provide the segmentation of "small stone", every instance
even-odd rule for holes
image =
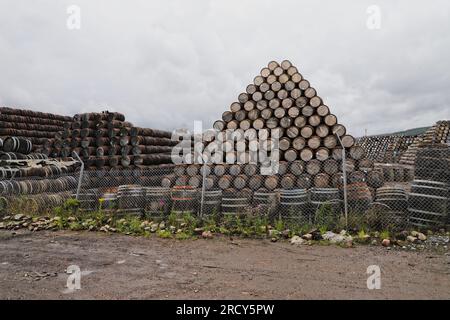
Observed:
[[[388,239],[383,239],[382,241],[382,245],[385,247],[389,247],[391,245],[391,241]]]
[[[197,235],[201,235],[203,233],[204,229],[200,227],[198,227],[194,229],[194,233]]]
[[[290,241],[291,244],[296,245],[301,245],[305,243],[307,241],[298,236],[293,236]]]
[[[170,226],[169,229],[171,233],[175,233],[177,229],[175,226]]]
[[[165,230],[165,223],[163,222],[162,221],[159,225],[159,229],[163,230],[164,228]]]
[[[427,236],[426,235],[422,233],[418,233],[417,238],[422,241],[426,241],[427,240]]]
[[[309,240],[308,241],[312,240],[313,237],[312,234],[308,233],[304,235],[301,237],[305,240]]]
[[[417,241],[417,238],[413,236],[408,236],[406,240],[409,242],[413,243]]]
[[[274,237],[272,237],[271,240],[271,242],[277,242],[278,240],[278,238]]]
[[[15,215],[14,216],[14,220],[17,221],[22,220],[25,216],[22,214],[17,214]]]
[[[71,216],[70,217],[69,216],[67,220],[70,222],[75,222],[76,220],[76,218]]]
[[[5,227],[5,223],[4,222],[0,222],[0,229],[4,229]]]
[[[3,219],[4,221],[12,219],[11,218],[11,216],[7,215],[8,216],[4,216]]]
[[[371,242],[372,245],[377,245],[378,241],[375,239],[374,238]]]
[[[205,239],[212,239],[213,237],[213,235],[211,231],[205,231],[202,233],[202,237]]]
[[[418,237],[419,232],[415,231],[411,231],[411,234],[409,234],[413,237]]]

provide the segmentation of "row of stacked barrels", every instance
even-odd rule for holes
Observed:
[[[405,165],[396,163],[374,163],[374,170],[380,172],[383,176],[385,182],[410,182],[414,180],[415,168],[414,166]]]
[[[12,212],[26,212],[29,214],[35,213],[42,214],[46,212],[51,212],[55,207],[62,206],[70,197],[71,199],[72,192],[60,192],[58,193],[47,193],[36,195],[28,195],[20,197],[15,196],[11,196],[5,195],[0,196],[0,214],[8,214]]]
[[[156,186],[160,186],[165,177],[173,175],[174,164],[160,164],[162,165],[147,166],[144,168],[124,169],[96,170],[89,170],[84,172],[82,182],[83,189],[114,189],[121,185],[131,185],[138,184],[147,187]]]
[[[301,160],[289,162],[283,161],[279,162],[277,174],[271,175],[261,175],[262,166],[254,164],[231,164],[179,165],[175,166],[173,175],[166,176],[162,183],[162,187],[183,186],[188,185],[195,188],[203,186],[203,175],[205,189],[210,190],[216,188],[224,190],[229,188],[258,190],[260,188],[265,188],[269,190],[281,189],[310,188],[325,188],[329,187],[338,188],[342,187],[343,180],[341,155],[322,161],[315,159],[305,162]],[[347,157],[345,165],[349,184],[358,183],[367,183],[370,188],[380,188],[384,183],[384,176],[378,171],[372,170],[372,162],[366,159],[356,160]]]
[[[53,114],[21,109],[15,109],[7,107],[0,107],[0,138],[4,139],[7,137],[20,137],[25,138],[31,142],[31,150],[28,152],[43,153],[49,156],[48,150],[52,145],[55,134],[63,129],[65,125],[71,121],[70,117]]]
[[[73,117],[73,121],[57,134],[53,146],[52,157],[66,157],[75,152],[80,155],[87,168],[107,170],[113,168],[129,168],[133,166],[148,166],[162,164],[171,162],[170,153],[175,142],[171,140],[171,133],[166,131],[135,127],[132,123],[125,121],[125,117],[122,113],[105,111],[100,113],[90,113],[78,114]]]
[[[0,195],[13,195],[17,196],[34,194],[53,193],[58,193],[72,190],[76,188],[78,183],[77,178],[71,175],[67,175],[65,176],[61,176],[57,178],[49,179],[45,178],[41,179],[24,179],[4,180],[0,180]]]
[[[0,167],[2,170],[2,175],[0,175],[0,178],[6,178],[11,177],[9,174],[5,176],[3,173],[11,173],[16,170],[12,166],[11,169],[8,165],[16,160],[42,160],[48,158],[46,154],[32,152],[33,148],[33,145],[30,139],[22,137],[10,136],[12,137],[8,137],[0,138],[0,161],[2,161],[2,166]]]
[[[0,139],[0,179],[6,179],[26,177],[36,176],[39,177],[46,177],[59,176],[63,174],[70,173],[75,170],[75,166],[67,166],[61,162],[57,163],[55,162],[39,161],[42,160],[48,160],[48,155],[41,153],[31,152],[34,148],[30,139],[22,137],[13,137],[6,137],[4,140]],[[39,165],[29,165],[29,162],[39,163]]]
[[[386,135],[388,136],[369,136],[361,137],[356,139],[356,144],[362,147],[366,150],[367,157],[375,162],[384,163],[397,163],[401,156],[414,141],[415,136]]]
[[[114,191],[102,192],[98,189],[89,189],[84,191],[79,195],[80,209],[87,211],[100,210],[117,214],[133,214],[137,215],[146,214],[152,216],[166,217],[170,213],[188,213],[207,216],[221,213],[225,215],[247,213],[252,210],[271,218],[278,217],[295,220],[300,223],[310,223],[315,221],[315,212],[322,204],[329,203],[337,217],[341,209],[340,190],[333,188],[314,188],[310,190],[303,189],[270,191],[263,189],[253,192],[248,189],[238,191],[234,189],[206,191],[202,198],[200,189],[185,186],[169,188],[155,187],[144,187],[140,185],[121,185]]]

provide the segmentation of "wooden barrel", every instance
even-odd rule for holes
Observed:
[[[268,189],[261,188],[254,192],[252,201],[252,205],[255,211],[256,210],[258,215],[266,217],[272,217],[277,208],[278,202],[278,194],[277,192],[266,190]]]
[[[231,215],[235,215],[242,214],[246,213],[250,206],[251,192],[245,190],[239,191],[232,189],[228,189],[223,191],[221,205],[222,213],[224,216]]]
[[[369,207],[372,202],[372,195],[368,186],[366,182],[358,182],[354,183],[347,184],[347,193],[349,209],[358,214],[363,214]]]
[[[163,218],[168,216],[170,214],[170,210],[172,205],[171,198],[171,189],[166,187],[167,188],[151,187],[144,187],[145,197],[145,217],[159,217]]]
[[[384,184],[384,179],[383,174],[377,171],[371,171],[367,173],[367,184],[372,188],[379,188],[383,186]]]
[[[280,218],[296,224],[303,225],[311,222],[311,218],[309,214],[309,208],[308,204],[309,202],[307,190],[303,189],[299,189],[285,190],[281,189],[280,192],[280,207],[278,211],[278,218]]]
[[[221,209],[222,195],[222,190],[210,190],[204,192],[203,201],[203,207],[202,216],[204,217],[215,216],[219,214]],[[198,206],[199,212],[200,214],[201,203],[199,202]],[[201,201],[201,195],[198,200]]]
[[[144,209],[145,203],[145,195],[142,186],[138,185],[122,185],[118,187],[117,195],[117,199],[118,207],[117,213],[122,214],[141,215]]]
[[[25,154],[29,154],[32,150],[32,144],[30,140],[22,137],[7,137],[3,142],[3,150],[6,152],[15,152]]]
[[[117,208],[117,194],[113,192],[106,192],[108,193],[103,193],[102,197],[101,195],[100,205],[100,209],[105,212],[114,212]]]
[[[319,173],[320,172],[322,167],[322,163],[319,160],[315,159],[311,159],[306,165],[306,172],[311,175],[315,175]]]
[[[298,176],[299,175],[303,173],[305,169],[305,164],[303,161],[299,160],[291,162],[290,163],[290,172],[293,174]]]
[[[401,187],[391,186],[387,186],[376,189],[376,194],[375,201],[387,205],[391,209],[397,211],[406,212],[408,206],[407,195],[405,189]],[[406,216],[402,217],[406,220]]]
[[[409,194],[408,209],[410,216],[410,224],[416,227],[434,229],[444,227],[447,221],[450,210],[449,200],[450,196],[449,185],[446,183],[438,181],[420,180],[414,180],[411,189],[411,193]]]
[[[282,177],[280,183],[281,188],[287,190],[296,188],[296,179],[295,175],[291,174],[282,174]]]
[[[335,188],[314,188],[310,190],[310,195],[312,210],[310,211],[314,212],[314,222],[318,225],[328,225],[335,224],[338,219],[342,209],[342,204],[339,189]],[[330,206],[332,212],[328,212],[322,209],[326,206]]]
[[[237,189],[238,190],[244,189],[246,187],[248,178],[247,177],[246,175],[237,175],[233,180],[233,187]]]
[[[279,181],[279,177],[275,175],[271,175],[273,176],[266,176],[264,182],[264,187],[269,190],[275,190],[278,186]]]
[[[432,144],[424,148],[418,149],[415,162],[415,176],[417,179],[441,182],[450,183],[450,149],[447,145],[443,144]]]
[[[314,178],[314,187],[319,188],[328,188],[330,185],[330,176],[326,173],[318,173]]]
[[[312,186],[313,182],[313,179],[310,174],[306,173],[303,173],[297,177],[297,187],[303,189],[308,189]]]
[[[79,207],[81,211],[92,212],[97,210],[99,205],[99,194],[97,189],[89,189],[79,193],[78,198],[79,204],[80,202],[80,207]],[[75,198],[75,195],[72,196]]]
[[[171,194],[172,208],[172,212],[179,214],[188,213],[194,214],[197,212],[197,208],[198,190],[190,186],[177,186],[171,189]]]

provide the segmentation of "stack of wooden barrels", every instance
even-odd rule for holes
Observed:
[[[420,147],[417,151],[415,162],[415,179],[412,184],[409,200],[410,221],[413,226],[424,228],[432,228],[443,227],[450,224],[450,148],[447,144],[441,143],[431,143]]]
[[[414,141],[415,136],[387,135],[383,136],[369,136],[361,137],[356,139],[356,144],[364,148],[367,154],[367,158],[379,163],[397,163],[402,155]]]
[[[170,154],[172,146],[176,144],[171,138],[171,132],[135,127],[132,123],[125,121],[125,117],[122,113],[104,111],[100,113],[87,113],[75,115],[70,125],[65,127],[63,131],[57,132],[51,157],[68,157],[74,152],[80,155],[87,168],[95,169],[128,168],[135,166],[146,166],[162,164],[171,162]]]
[[[217,158],[208,158],[213,164],[203,167],[194,164],[177,166],[174,176],[163,181],[164,186],[185,185],[196,187],[201,185],[202,170],[208,170],[205,185],[208,190],[213,188],[242,190],[246,189],[257,190],[263,188],[267,190],[317,187],[315,188],[337,187],[342,185],[342,148],[339,142],[341,140],[346,152],[346,170],[349,175],[349,183],[363,183],[370,182],[375,188],[383,184],[383,176],[373,170],[373,162],[366,158],[364,148],[355,144],[355,140],[325,104],[317,92],[287,59],[280,63],[272,61],[255,77],[253,82],[247,86],[246,91],[238,95],[238,101],[232,103],[229,110],[222,113],[222,119],[215,122],[213,128],[219,132],[214,141],[207,143],[206,152],[216,149],[218,143],[222,143],[223,157]],[[280,164],[278,173],[271,176],[262,176],[256,163],[263,163],[269,159],[251,159],[251,141],[255,136],[260,138],[263,131],[267,139],[259,148],[270,150],[274,138],[278,138]],[[245,137],[240,143],[230,142],[230,135]],[[217,164],[217,162],[230,163],[230,159],[233,164]]]
[[[60,176],[61,174],[73,172],[76,168],[76,163],[73,159],[57,160],[48,158],[46,154],[40,153],[32,153],[33,145],[30,139],[21,137],[16,137],[7,137],[3,140],[1,140],[0,149],[0,180],[5,179],[28,177],[34,176],[45,177]]]
[[[245,92],[239,94],[238,101],[231,103],[229,111],[225,111],[222,115],[222,119],[215,122],[213,126],[217,130],[225,132],[227,129],[244,131],[246,137],[253,137],[262,129],[267,129],[271,132],[277,132],[279,140],[280,160],[290,161],[302,160],[307,162],[314,159],[321,161],[331,158],[333,153],[340,152],[340,147],[336,136],[340,137],[345,148],[351,148],[355,143],[355,139],[346,133],[346,128],[338,122],[337,118],[323,102],[322,98],[318,96],[317,92],[289,61],[285,60],[280,64],[274,61],[270,62],[267,67],[262,69],[259,75],[255,77],[253,83],[248,85]],[[238,150],[229,150],[225,156],[229,158]],[[272,137],[268,137],[269,144]]]
[[[416,157],[418,150],[430,144],[434,144],[438,143],[447,144],[449,140],[450,136],[450,121],[439,121],[425,132],[424,134],[418,137],[414,141],[408,148],[400,158],[399,163],[403,164],[414,165],[415,163]]]
[[[0,107],[0,139],[4,139],[7,137],[19,137],[28,139],[32,146],[30,152],[42,153],[48,156],[50,153],[52,143],[56,133],[64,129],[64,126],[71,121],[70,117],[48,113],[21,109],[15,109],[7,107]]]

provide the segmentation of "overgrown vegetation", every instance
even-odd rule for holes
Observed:
[[[332,204],[326,203],[318,207],[313,217],[305,218],[306,215],[301,218],[292,216],[283,219],[279,216],[269,218],[269,214],[261,215],[252,211],[243,214],[219,216],[215,211],[201,219],[189,213],[183,214],[172,212],[166,217],[161,216],[157,217],[129,215],[117,216],[101,209],[93,212],[86,212],[81,209],[79,201],[75,199],[69,199],[61,206],[53,208],[51,213],[47,212],[39,215],[35,203],[18,198],[9,214],[23,214],[30,217],[30,226],[48,217],[49,221],[43,229],[49,230],[66,229],[77,231],[82,230],[114,232],[137,236],[149,236],[153,234],[159,237],[181,240],[190,239],[201,235],[205,232],[209,232],[226,236],[233,236],[253,238],[268,238],[272,239],[287,238],[297,235],[302,236],[314,230],[320,234],[324,234],[328,231],[340,232],[346,230],[354,235],[354,240],[360,243],[371,243],[370,238],[385,239],[396,238],[393,230],[389,228],[379,229],[380,223],[375,221],[374,217],[381,216],[377,211],[368,216],[357,212],[349,212],[347,230],[344,217],[336,213]],[[315,242],[320,244],[321,240]]]

